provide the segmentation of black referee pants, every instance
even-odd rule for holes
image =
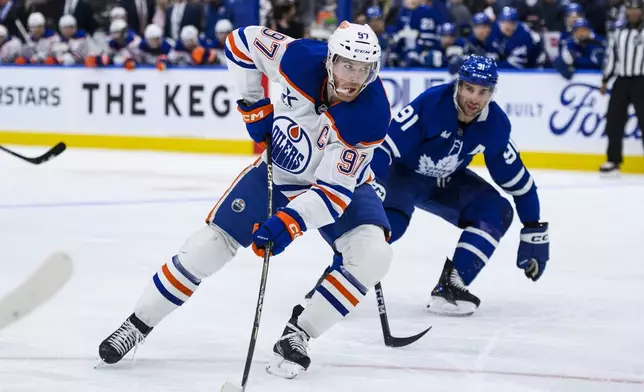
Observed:
[[[625,130],[624,130],[628,117],[628,110],[629,104],[633,104],[638,122],[641,131],[644,126],[644,76],[636,76],[634,77],[617,77],[610,94],[606,118],[606,132],[608,139],[607,160],[617,164],[621,164],[623,160],[623,141]]]

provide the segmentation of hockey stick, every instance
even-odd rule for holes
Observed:
[[[268,242],[265,248],[265,252],[261,279],[254,322],[250,341],[241,383],[241,387],[227,381],[221,388],[221,392],[244,392],[248,379],[253,357],[259,329],[264,299],[266,288],[270,255],[272,247],[272,243]],[[273,210],[273,176],[272,153],[272,146],[271,137],[269,136],[266,142],[267,162],[267,189],[268,193],[267,198],[268,205],[267,210],[267,217],[271,218]]]
[[[71,259],[66,253],[54,253],[45,260],[32,275],[27,278],[21,285],[0,299],[0,330],[9,325],[21,319],[57,293],[65,284],[71,278],[73,267]]]
[[[0,150],[4,151],[14,156],[31,163],[37,165],[45,162],[59,155],[65,151],[66,147],[65,143],[60,142],[53,147],[42,155],[34,158],[30,158],[17,153],[2,146],[0,146]]]
[[[379,281],[375,286],[375,290],[378,306],[385,345],[391,347],[403,347],[412,344],[421,338],[432,328],[431,326],[417,335],[399,338],[391,335],[382,287],[381,283]]]

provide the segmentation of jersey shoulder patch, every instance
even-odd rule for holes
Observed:
[[[306,39],[299,39],[289,43],[280,63],[279,70],[283,78],[301,94],[312,102],[316,102],[321,91],[321,87],[324,80],[327,76],[326,65],[325,63],[328,50],[327,44],[323,42]]]
[[[325,114],[329,117],[334,124],[335,129],[339,136],[345,144],[352,146],[368,146],[381,143],[385,137],[391,118],[391,114],[390,105],[382,82],[379,77],[375,81],[369,84],[358,96],[353,102],[344,102],[331,106]]]

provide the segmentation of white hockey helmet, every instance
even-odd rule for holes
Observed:
[[[146,40],[155,39],[159,39],[163,36],[163,32],[160,26],[159,26],[155,24],[151,24],[146,27],[144,32],[144,36]]]
[[[59,29],[62,30],[63,28],[70,27],[76,27],[77,23],[76,18],[72,15],[68,14],[62,16],[59,21]]]
[[[198,39],[198,30],[195,26],[189,25],[182,27],[180,34],[180,39],[184,44],[189,41],[195,41],[195,43]]]
[[[226,19],[221,19],[216,23],[215,28],[215,33],[229,33],[233,31],[233,26],[230,20]]]
[[[125,33],[127,30],[127,24],[124,20],[118,19],[113,21],[112,21],[109,28],[110,35]]]
[[[127,14],[126,10],[122,7],[115,7],[110,11],[109,16],[110,22],[121,19],[122,20],[126,20],[127,18]]]
[[[328,53],[326,66],[330,83],[337,95],[336,83],[335,78],[337,77],[343,79],[342,68],[334,70],[334,66],[340,57],[350,60],[369,64],[368,71],[361,74],[361,80],[355,80],[362,84],[358,93],[365,89],[369,83],[373,82],[376,78],[380,68],[381,50],[378,39],[376,35],[369,25],[363,25],[355,24],[343,21],[328,39]]]
[[[43,14],[39,12],[34,12],[29,15],[27,22],[29,28],[44,27],[45,23],[45,18]]]
[[[7,28],[3,25],[0,25],[0,38],[3,39],[7,37],[8,36],[8,32]]]

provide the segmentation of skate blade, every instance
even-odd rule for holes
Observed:
[[[604,173],[600,172],[600,178],[609,179],[617,179],[621,177],[621,173],[618,171],[612,171],[614,172],[610,172]]]
[[[266,368],[266,370],[269,374],[287,379],[292,379],[298,376],[299,372],[305,369],[300,365],[296,363],[286,360],[280,356],[276,354],[273,360]]]
[[[457,300],[455,305],[447,301],[441,297],[432,297],[431,302],[427,306],[427,311],[430,313],[442,316],[457,317],[464,317],[472,315],[478,307],[470,302]]]

